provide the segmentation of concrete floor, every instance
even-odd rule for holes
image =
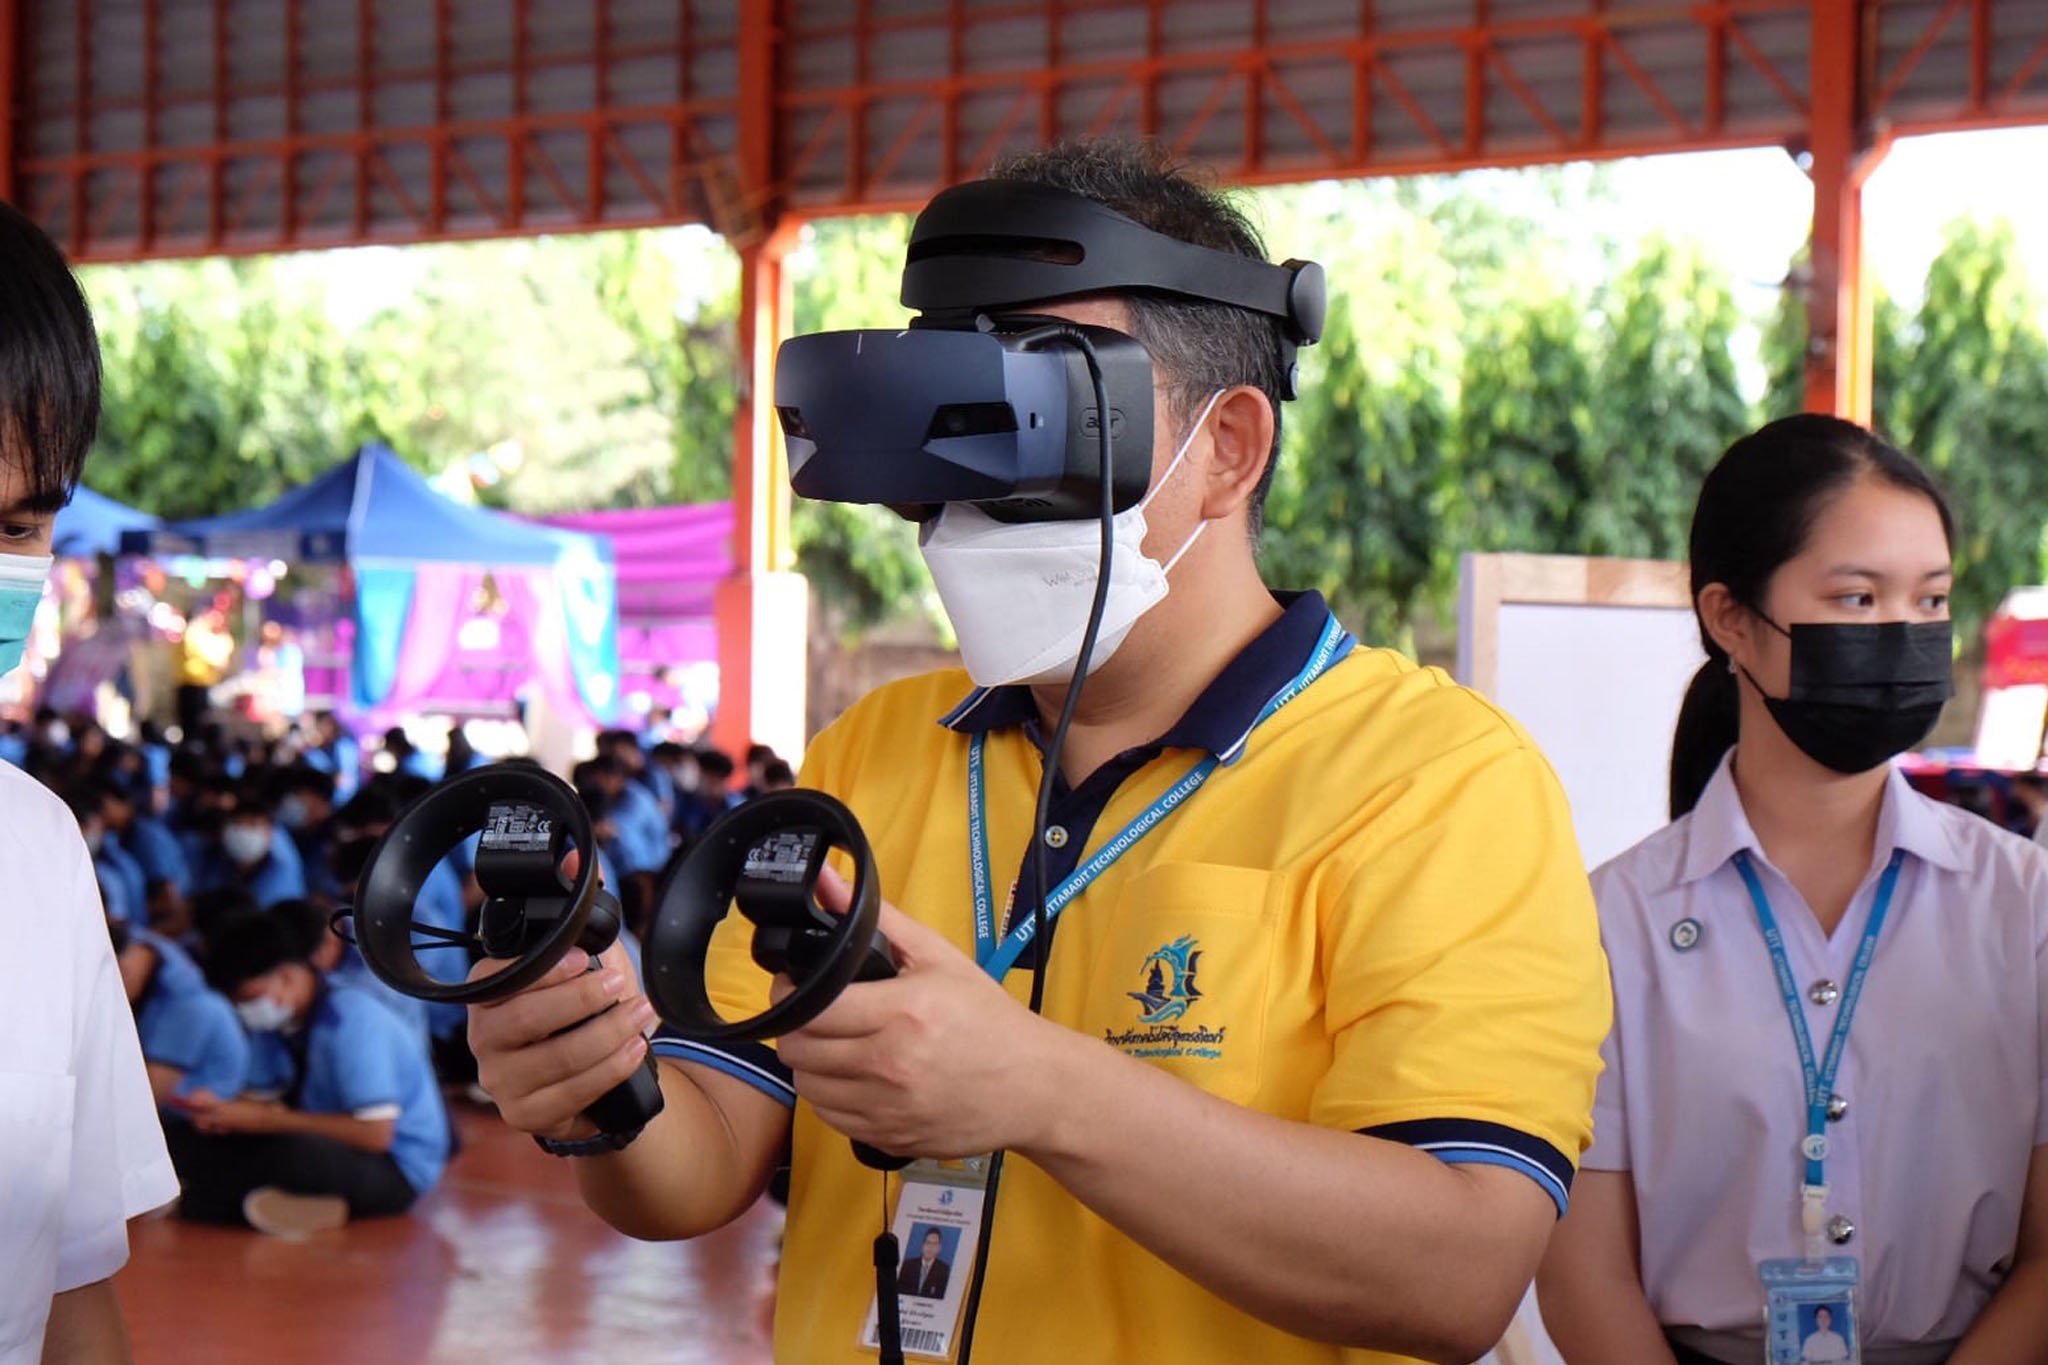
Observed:
[[[139,1365],[361,1365],[365,1362],[445,1362],[449,1365],[636,1365],[766,1365],[770,1355],[759,1325],[779,1213],[766,1205],[715,1236],[687,1244],[644,1244],[615,1233],[582,1206],[564,1164],[482,1112],[467,1110],[457,1115],[465,1145],[441,1184],[406,1217],[368,1221],[299,1242],[163,1219],[134,1225],[130,1264],[117,1279]]]

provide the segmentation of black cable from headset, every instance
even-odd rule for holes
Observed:
[[[1041,1013],[1049,964],[1045,838],[1061,754],[1073,720],[1106,609],[1114,544],[1114,501],[1111,424],[1107,390],[1099,360],[1089,339],[1077,327],[1049,326],[1024,334],[1023,344],[1056,339],[1072,346],[1084,356],[1092,382],[1097,414],[1101,544],[1097,580],[1087,623],[1058,721],[1047,746],[1032,830],[1030,899],[1035,960],[1029,1007],[1034,1014]],[[991,1247],[997,1196],[1005,1155],[1001,1149],[992,1154],[984,1193],[979,1238],[960,1335],[958,1365],[969,1365],[974,1335]]]

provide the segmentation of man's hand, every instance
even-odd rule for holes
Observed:
[[[478,1061],[479,1081],[512,1127],[557,1141],[591,1137],[598,1130],[580,1111],[632,1075],[647,1051],[643,1032],[655,1017],[622,946],[616,943],[603,954],[601,971],[588,972],[589,955],[574,948],[534,986],[501,1000],[469,1007],[468,1041]],[[471,979],[503,969],[504,962],[486,959],[472,969]]]
[[[894,948],[899,975],[892,980],[854,984],[810,1024],[781,1038],[777,1053],[793,1074],[798,1092],[831,1128],[896,1155],[955,1158],[1007,1147],[1029,1147],[1054,1109],[1062,1051],[1079,1036],[1035,1016],[941,935],[884,903],[879,927]],[[851,897],[847,883],[829,868],[818,884],[818,902],[830,911],[844,913]],[[774,998],[784,998],[793,988],[778,977]]]

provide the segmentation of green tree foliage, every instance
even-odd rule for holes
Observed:
[[[1598,461],[1599,505],[1587,516],[1586,533],[1574,553],[1681,559],[1700,480],[1729,443],[1749,429],[1753,417],[1738,384],[1732,347],[1740,319],[1725,279],[1691,246],[1653,237],[1607,292],[1603,351],[1597,367],[1593,435]]]
[[[739,390],[739,359],[737,354],[738,270],[733,254],[707,232],[612,233],[579,240],[601,307],[634,342],[633,363],[646,378],[653,405],[667,425],[673,454],[665,486],[645,501],[702,502],[730,496],[732,435]]]
[[[1597,396],[1583,305],[1573,292],[1548,279],[1528,281],[1520,298],[1476,317],[1465,352],[1457,415],[1457,444],[1464,465],[1459,523],[1464,548],[1481,552],[1583,544],[1593,538],[1588,526],[1603,506],[1593,434]]]
[[[1952,607],[1964,650],[1975,651],[1983,622],[2011,587],[2038,582],[2043,574],[2042,535],[2048,516],[2048,337],[2043,333],[2044,302],[2023,270],[2010,224],[1957,221],[1947,228],[1918,309],[1910,312],[1882,294],[1875,303],[1873,426],[1930,466],[1951,500],[1957,522],[1957,580]],[[1770,378],[1765,411],[1772,416],[1799,409],[1802,399],[1801,359],[1807,331],[1803,294],[1788,288],[1765,335],[1764,359]]]
[[[1451,400],[1455,360],[1449,343],[1455,326],[1451,268],[1438,251],[1439,236],[1428,222],[1409,218],[1378,240],[1369,260],[1355,263],[1348,288],[1334,297],[1322,344],[1303,355],[1304,394],[1287,417],[1283,454],[1268,499],[1262,553],[1272,582],[1317,587],[1369,641],[1407,643],[1415,609],[1445,596],[1453,549],[1445,532],[1447,503],[1455,482]]]
[[[343,412],[352,364],[349,345],[329,319],[322,294],[272,261],[214,261],[192,266],[154,266],[89,272],[88,282],[103,346],[106,387],[100,443],[91,468],[93,485],[113,497],[174,517],[205,515],[269,499],[331,465],[349,433]]]
[[[1326,342],[1303,353],[1304,397],[1290,409],[1260,553],[1275,584],[1319,586],[1368,638],[1406,644],[1417,616],[1448,605],[1461,550],[1680,556],[1698,479],[1729,441],[1758,421],[1737,383],[1741,318],[1726,281],[1685,241],[1616,242],[1590,228],[1608,191],[1600,174],[1570,167],[1553,173],[1297,187],[1252,198],[1276,254],[1313,256],[1328,267],[1334,300]],[[91,481],[104,492],[173,518],[254,505],[314,475],[366,439],[383,439],[428,472],[466,467],[484,449],[521,451],[484,499],[526,511],[711,499],[729,491],[732,418],[740,393],[735,259],[714,237],[685,231],[88,271],[107,358],[107,407]],[[1930,463],[1954,494],[1960,526],[1958,616],[1966,640],[2008,586],[2038,578],[2048,477],[2048,355],[2041,300],[2020,271],[2009,226],[1953,226],[1916,312],[1878,301],[1877,425]],[[829,629],[843,634],[933,602],[911,527],[880,508],[796,504],[798,565],[817,585]],[[908,222],[901,217],[818,221],[788,263],[796,330],[898,325],[906,317],[896,293]],[[1763,417],[1800,407],[1805,309],[1796,262],[1777,311],[1762,323]]]
[[[1957,579],[1953,607],[1962,639],[1973,648],[1981,623],[2011,587],[2038,582],[2042,575],[2042,526],[2048,519],[2048,337],[2043,337],[2043,300],[2025,274],[2010,223],[1977,224],[1962,220],[1944,233],[1944,247],[1930,267],[1924,301],[1903,334],[1913,362],[1895,383],[1896,438],[1931,465],[1954,503],[1957,522]]]

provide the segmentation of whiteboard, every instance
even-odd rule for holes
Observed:
[[[1667,823],[1669,758],[1674,725],[1687,687],[1704,660],[1682,564],[1540,556],[1465,556],[1461,578],[1459,679],[1486,694],[1525,727],[1557,772],[1572,808],[1575,829],[1588,868],[1599,866]]]

